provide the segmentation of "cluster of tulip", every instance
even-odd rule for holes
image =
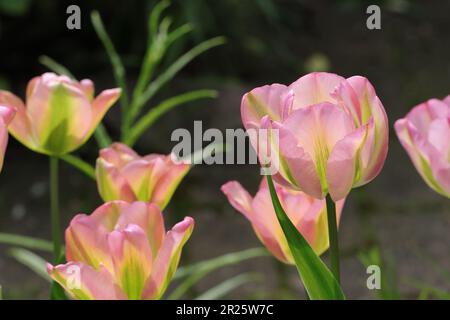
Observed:
[[[236,180],[226,183],[222,188],[230,203],[250,221],[259,239],[275,257],[285,263],[296,264],[306,288],[311,298],[320,297],[305,272],[308,261],[299,262],[300,252],[294,242],[304,238],[314,254],[300,256],[300,259],[313,259],[331,247],[334,280],[339,281],[339,256],[337,242],[337,226],[345,200],[352,188],[364,185],[376,177],[382,169],[388,150],[388,120],[383,106],[367,78],[356,76],[346,79],[331,73],[310,73],[288,86],[274,84],[257,88],[244,95],[240,109],[244,128],[279,130],[279,143],[274,147],[274,141],[268,141],[272,148],[271,156],[280,163],[279,172],[272,177],[264,178],[254,199]],[[89,215],[79,214],[74,217],[65,233],[65,264],[54,265],[48,264],[48,274],[75,299],[158,299],[162,297],[177,268],[182,250],[193,229],[194,220],[188,216],[166,233],[162,213],[176,188],[189,169],[190,165],[173,163],[170,156],[153,154],[142,157],[123,143],[114,143],[109,147],[101,150],[96,165],[96,178],[99,193],[105,203]],[[77,81],[50,73],[31,79],[26,90],[26,103],[11,93],[0,90],[0,163],[2,164],[9,133],[31,150],[54,157],[60,157],[78,148],[88,140],[108,110],[120,96],[120,89],[105,90],[94,98],[94,84],[89,80]],[[441,194],[450,198],[450,96],[441,101],[433,99],[417,106],[404,118],[394,123],[397,135],[421,175],[429,186]],[[67,285],[74,266],[79,269],[80,281],[78,286]],[[293,235],[280,212],[284,213],[298,234]]]
[[[188,216],[166,233],[162,211],[182,178],[189,169],[189,165],[173,163],[170,156],[154,154],[141,157],[124,144],[115,143],[101,151],[97,161],[96,172],[99,192],[105,203],[90,215],[80,214],[74,217],[65,233],[67,263],[60,265],[48,265],[48,273],[56,281],[74,298],[83,299],[157,299],[161,297],[177,268],[183,246],[190,236],[194,225],[194,220]],[[54,157],[62,156],[78,148],[89,139],[107,111],[117,100],[121,93],[120,89],[105,90],[94,99],[94,84],[89,80],[78,81],[51,73],[46,73],[29,81],[26,93],[26,105],[20,98],[6,91],[0,91],[2,159],[7,142],[7,127],[12,135],[31,150]],[[68,285],[68,280],[73,274],[74,266],[78,267],[79,285]],[[55,251],[55,262],[60,253]]]
[[[380,173],[387,155],[389,126],[385,110],[373,87],[365,77],[355,76],[345,79],[335,74],[319,72],[305,75],[290,85],[273,84],[255,88],[243,96],[241,107],[242,122],[246,129],[277,130],[278,138],[265,141],[251,141],[257,151],[261,164],[267,164],[267,148],[271,149],[269,162],[279,164],[278,172],[273,177],[276,184],[272,185],[272,177],[268,176],[269,188],[264,178],[257,194],[253,199],[237,181],[231,181],[221,187],[233,207],[244,215],[251,223],[259,239],[279,261],[296,265],[310,298],[343,298],[339,285],[339,253],[337,227],[344,202],[351,189],[368,183]],[[399,140],[408,153],[418,171],[430,187],[439,193],[450,198],[450,95],[442,101],[433,98],[413,108],[405,118],[397,121],[395,127]],[[318,256],[330,247],[332,276],[324,272],[313,273],[319,268],[323,268],[320,260],[307,265],[314,255],[304,249],[304,239]],[[328,277],[331,284],[327,293],[323,286],[323,279]],[[285,220],[293,222],[290,227]]]

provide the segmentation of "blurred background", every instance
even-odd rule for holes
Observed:
[[[387,111],[391,126],[413,106],[432,97],[442,98],[450,93],[450,1],[393,0],[377,1],[344,0],[340,1],[310,0],[184,0],[174,1],[165,14],[172,16],[175,27],[188,21],[194,28],[190,34],[171,48],[162,61],[161,69],[171,65],[177,57],[199,42],[215,36],[226,36],[227,43],[206,52],[192,62],[161,90],[149,106],[165,98],[193,89],[210,88],[218,90],[219,94],[215,100],[203,100],[169,112],[139,140],[135,148],[141,154],[170,152],[175,143],[170,141],[171,132],[178,127],[193,130],[193,120],[203,120],[203,128],[240,128],[240,101],[243,94],[254,87],[275,82],[289,84],[304,74],[313,71],[330,71],[346,77],[358,74],[367,77],[374,86]],[[450,201],[430,190],[415,170],[392,130],[390,138],[390,151],[383,171],[372,183],[352,192],[347,201],[340,227],[342,259],[342,284],[349,299],[390,298],[439,298],[450,289]],[[48,70],[38,60],[40,56],[47,55],[67,67],[78,79],[89,78],[95,82],[97,92],[116,86],[107,55],[90,22],[90,11],[98,10],[109,34],[126,67],[129,84],[135,83],[146,47],[148,15],[156,1],[103,0],[77,1],[81,9],[81,30],[68,30],[66,8],[76,1],[32,0],[0,0],[0,87],[23,97],[28,80]],[[220,190],[221,185],[230,180],[238,180],[254,194],[260,179],[257,165],[199,165],[194,167],[180,185],[165,213],[168,226],[188,214],[196,219],[196,228],[183,253],[182,264],[188,264],[219,256],[223,254],[260,246],[250,224],[230,206]],[[48,159],[25,148],[11,137],[0,179],[0,231],[50,239],[48,191]],[[221,269],[206,277],[188,291],[184,297],[190,298],[233,276],[250,272],[264,275],[226,294],[226,298],[296,298],[305,296],[294,267],[281,265],[273,257],[259,257]],[[47,299],[49,292],[49,283],[10,256],[10,246],[0,245],[0,281],[5,299]],[[77,212],[91,213],[101,202],[94,182],[66,163],[62,165],[61,189],[63,222],[64,228]],[[383,291],[369,291],[366,286],[366,264],[381,264],[384,278]],[[377,3],[381,9],[381,30],[368,30],[366,26],[366,6]],[[119,135],[120,107],[114,106],[108,113],[104,123],[109,133],[117,139]],[[76,153],[93,165],[99,150],[92,139]]]

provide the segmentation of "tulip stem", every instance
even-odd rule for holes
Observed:
[[[54,263],[58,263],[60,258],[61,250],[60,226],[59,205],[58,166],[59,168],[58,158],[51,156],[50,159],[50,194],[51,216],[52,239],[53,243],[53,257]]]
[[[338,283],[340,284],[340,268],[339,249],[338,234],[336,212],[336,207],[334,202],[328,194],[326,197],[327,216],[330,247],[331,266],[331,270]]]

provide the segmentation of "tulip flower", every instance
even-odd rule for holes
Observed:
[[[275,181],[291,188],[302,191],[318,199],[323,199],[328,193],[334,201],[345,198],[352,188],[366,184],[377,176],[382,168],[387,154],[388,144],[388,120],[383,106],[370,82],[365,77],[355,76],[346,79],[334,73],[312,73],[302,77],[290,85],[273,84],[256,88],[244,95],[241,106],[242,121],[246,129],[266,129],[272,132],[278,132],[278,140],[271,140],[271,158],[276,157],[279,164],[278,172],[274,177]],[[265,164],[265,154],[261,154],[261,148],[252,140],[253,147],[258,150],[260,161]]]
[[[231,181],[225,184],[221,188],[222,192],[226,195],[231,205],[249,220],[256,234],[260,240],[276,258],[285,263],[295,264],[285,236],[278,221],[275,213],[266,179],[264,178],[260,185],[259,190],[253,198],[250,195],[237,181]],[[327,225],[327,210],[325,200],[315,199],[300,191],[296,191],[284,187],[280,185],[275,185],[276,190],[280,201],[289,218],[313,249],[317,255],[322,254],[329,246],[329,241]],[[345,200],[342,200],[337,203],[337,222],[339,222],[340,217]]]
[[[123,201],[115,201],[104,204],[90,215],[79,214],[73,218],[65,233],[67,264],[54,266],[47,264],[47,270],[52,279],[56,281],[75,299],[113,300],[118,299],[159,299],[163,295],[177,268],[183,246],[192,233],[194,222],[192,218],[186,217],[166,233],[161,212],[156,205],[142,202],[127,203]]]
[[[396,121],[395,128],[398,137],[402,145],[407,152],[418,172],[429,186],[438,193],[450,198],[450,95],[443,100],[431,99],[415,107],[403,118]]]
[[[8,134],[7,127],[13,118],[16,112],[14,108],[9,107],[2,104],[6,102],[6,101],[0,97],[0,172],[3,166],[4,155],[6,150],[8,139]],[[9,100],[13,97],[8,96]]]
[[[109,147],[101,150],[96,166],[96,172],[98,189],[101,196],[104,201],[121,200],[132,202],[137,200],[156,203],[162,209],[164,209],[182,179],[187,173],[190,167],[188,164],[177,164],[172,160],[171,155],[167,155],[152,154],[142,157],[126,145],[119,143],[114,143]]]
[[[85,79],[79,82],[72,80],[66,76],[59,76],[53,73],[46,73],[32,79],[28,84],[26,91],[26,106],[21,99],[6,91],[0,91],[0,101],[6,102],[7,106],[15,108],[18,112],[9,127],[10,133],[23,144],[34,151],[54,156],[66,154],[80,147],[92,134],[109,108],[113,105],[120,96],[121,90],[116,88],[103,91],[94,99],[94,85],[91,80]]]

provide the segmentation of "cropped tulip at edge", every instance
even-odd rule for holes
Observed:
[[[0,171],[2,170],[3,166],[4,156],[5,154],[8,141],[8,132],[7,128],[10,123],[14,117],[16,112],[17,111],[13,108],[6,106],[2,105],[1,100],[0,103]]]
[[[270,193],[266,179],[264,178],[260,185],[259,189],[254,198],[236,181],[231,181],[225,184],[221,188],[222,192],[226,195],[231,205],[248,219],[259,239],[276,258],[285,263],[294,264],[294,260],[286,239],[277,218],[273,207]],[[322,254],[327,249],[329,245],[326,204],[325,200],[315,199],[300,191],[294,191],[277,184],[275,184],[276,191],[283,208],[292,222],[318,255]],[[341,200],[336,203],[337,215],[336,214],[338,224],[345,200]]]
[[[363,185],[375,178],[382,169],[388,151],[388,122],[385,110],[373,87],[365,77],[355,76],[346,79],[338,75],[330,73],[319,72],[305,75],[290,85],[273,84],[256,88],[244,95],[241,104],[241,116],[245,129],[279,129],[279,149],[276,145],[271,151],[274,156],[279,156],[279,171],[273,178],[279,183],[304,192],[321,200],[329,193],[334,201],[345,198],[352,188]],[[259,151],[256,142],[252,141],[253,146]],[[259,153],[260,160],[264,157]]]
[[[129,202],[140,200],[155,203],[162,209],[166,206],[177,187],[190,168],[189,164],[175,164],[169,155],[150,154],[142,157],[126,145],[121,143],[114,143],[109,147],[101,150],[99,158],[97,159],[96,170],[97,184],[100,195],[104,201],[121,200]]]
[[[431,99],[414,107],[405,117],[396,121],[395,128],[398,138],[410,157],[416,169],[428,185],[437,192],[449,198],[450,198],[450,95],[443,100]]]
[[[156,205],[142,202],[127,203],[123,201],[114,201],[102,205],[90,215],[79,214],[73,218],[65,233],[66,243],[66,264],[57,266],[47,265],[47,270],[52,279],[57,281],[74,299],[105,300],[128,299],[132,300],[147,299],[159,299],[163,295],[177,268],[183,246],[189,238],[193,230],[194,220],[188,216],[178,223],[171,230],[166,233],[162,213]]]
[[[15,95],[6,91],[0,91],[0,104],[13,107],[18,111],[9,128],[10,133],[23,144],[34,151],[50,155],[60,155],[68,153],[76,149],[86,142],[93,133],[107,111],[119,98],[121,90],[117,88],[102,91],[98,96],[94,98],[94,85],[91,80],[85,79],[78,82],[66,76],[59,76],[53,73],[46,73],[34,78],[29,81],[26,91],[26,105]]]

